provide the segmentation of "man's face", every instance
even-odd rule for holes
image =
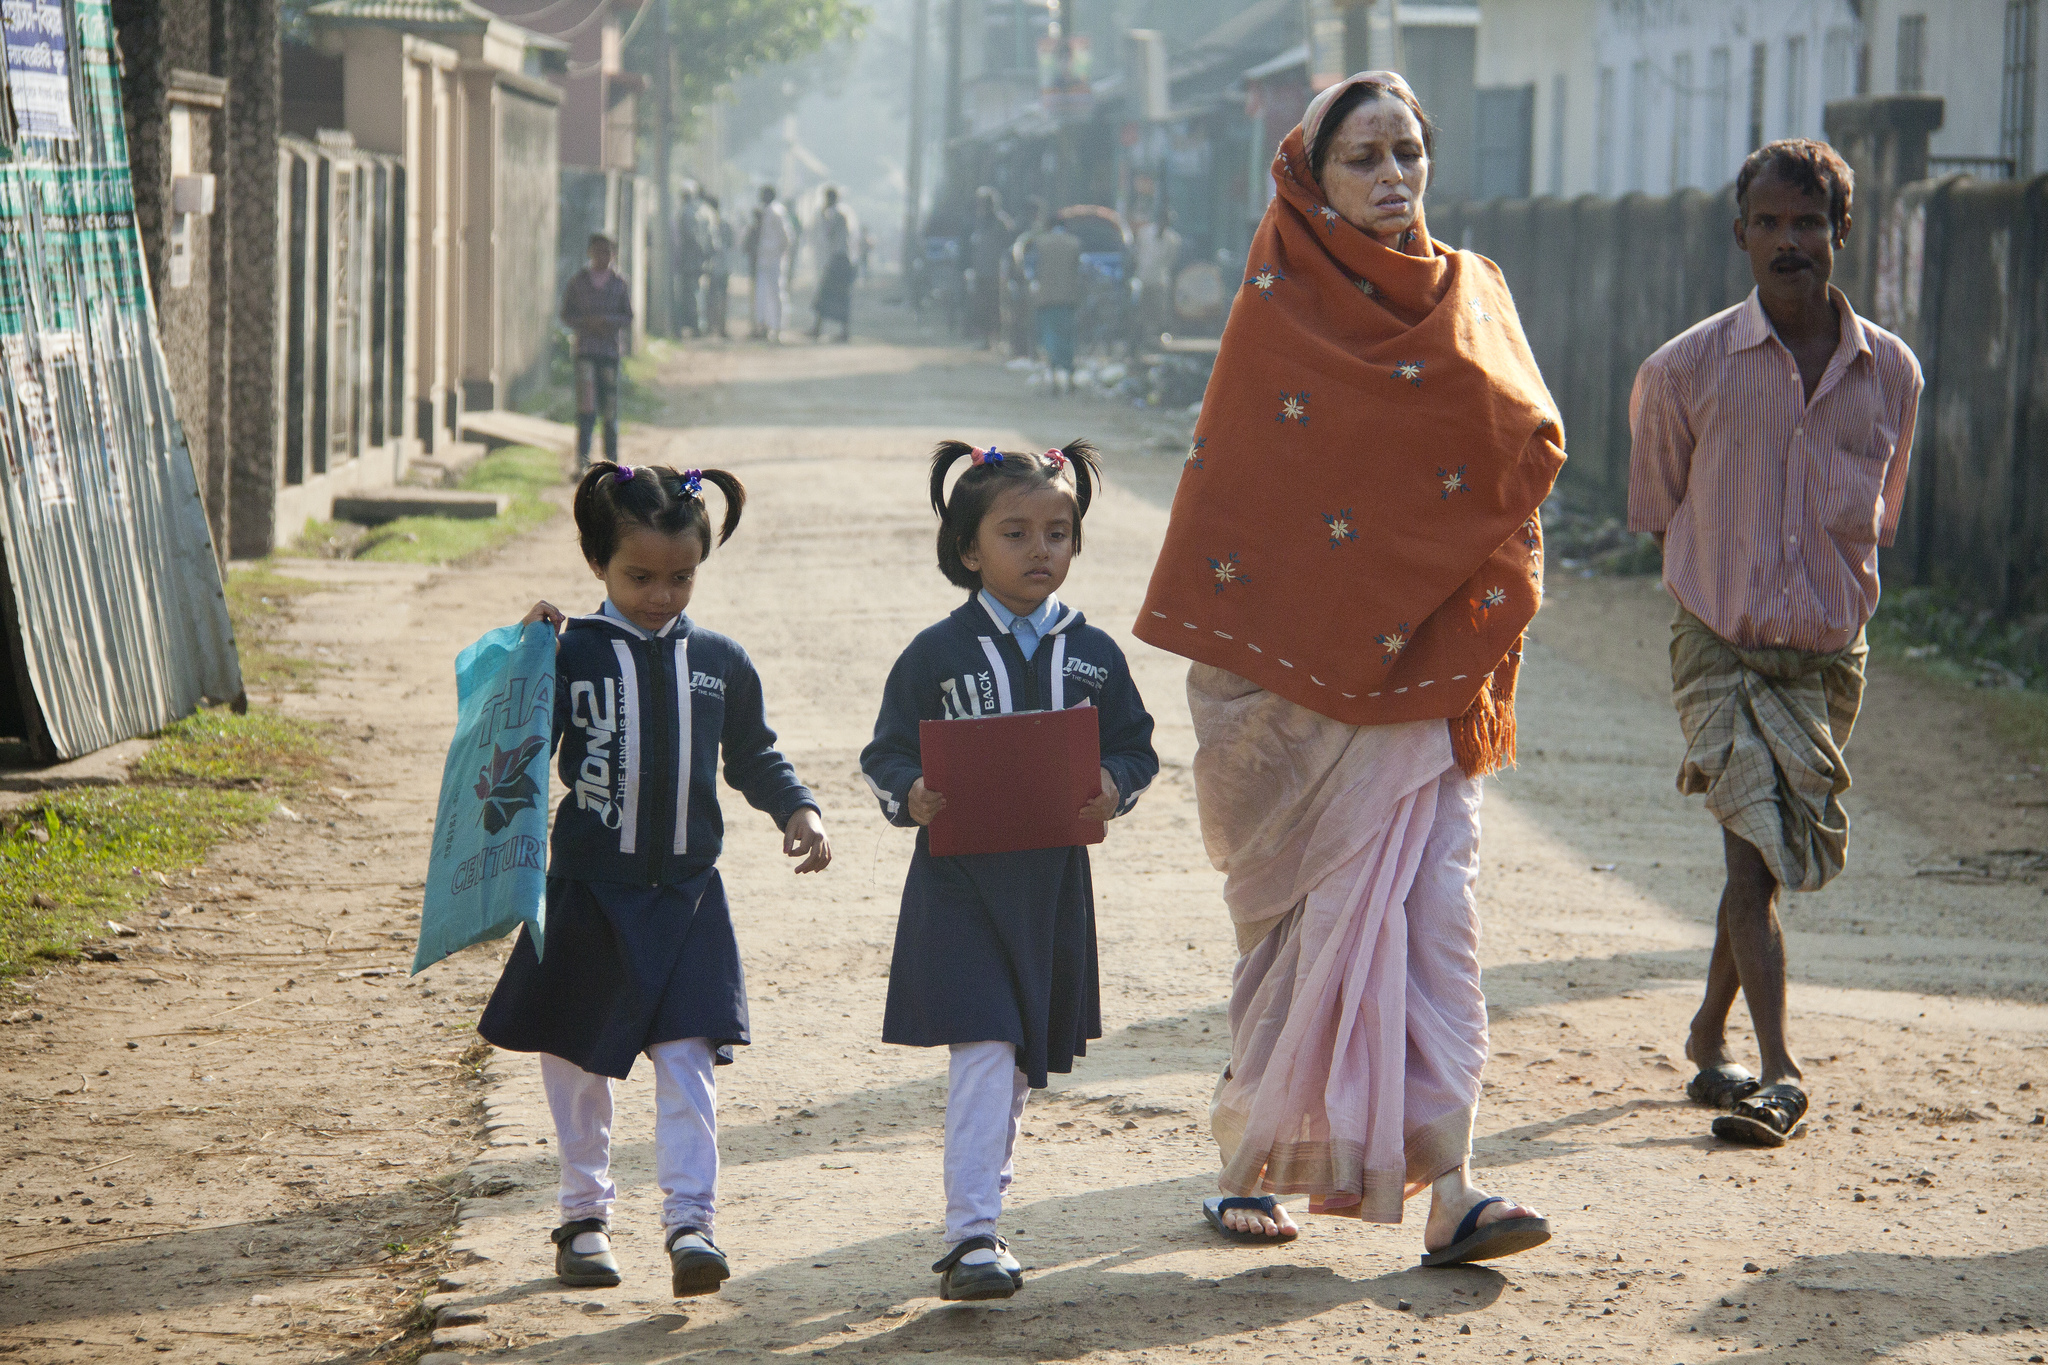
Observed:
[[[1749,255],[1754,280],[1766,297],[1791,298],[1825,293],[1832,271],[1833,251],[1846,237],[1850,225],[1846,213],[1838,231],[1829,221],[1829,199],[1825,191],[1808,191],[1790,183],[1773,170],[1768,170],[1751,183],[1746,199],[1746,211],[1734,226],[1736,242]]]
[[[590,265],[595,272],[602,273],[610,268],[613,258],[612,248],[602,243],[592,243],[588,250]]]

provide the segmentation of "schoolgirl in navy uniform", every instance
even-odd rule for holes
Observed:
[[[1089,853],[1082,846],[934,858],[921,828],[904,890],[885,1009],[884,1042],[951,1048],[944,1165],[948,1253],[934,1266],[945,1299],[1007,1298],[1022,1286],[1022,1269],[996,1231],[1026,1099],[1053,1072],[1066,1073],[1101,1029]],[[1152,726],[1119,647],[1056,596],[1081,545],[1081,527],[1098,475],[1093,448],[1081,441],[1038,457],[948,442],[934,452],[929,494],[941,521],[937,554],[942,574],[973,595],[946,619],[919,634],[893,667],[862,771],[892,824],[926,826],[946,803],[921,780],[919,721],[1089,705],[1099,710],[1102,786],[1079,815],[1104,820],[1127,813],[1157,773]],[[946,498],[946,475],[962,459],[970,463]]]
[[[832,857],[818,804],[780,752],[765,716],[759,675],[742,647],[685,616],[697,569],[713,545],[702,484],[715,484],[726,499],[721,545],[737,527],[746,496],[738,479],[723,471],[620,466],[601,460],[584,475],[573,500],[580,547],[608,594],[597,613],[570,619],[543,601],[524,618],[558,627],[555,732],[564,794],[551,835],[544,958],[523,929],[478,1028],[498,1048],[541,1053],[542,1078],[556,1128],[562,1223],[553,1233],[558,1276],[566,1285],[607,1287],[621,1282],[607,1234],[616,1190],[609,1177],[613,1085],[644,1051],[655,1069],[656,1145],[665,1239],[676,1297],[715,1292],[731,1272],[712,1239],[717,1165],[714,1068],[750,1039],[743,973],[716,860],[724,832],[715,779],[722,749],[727,780],[773,820],[799,873],[822,870]]]

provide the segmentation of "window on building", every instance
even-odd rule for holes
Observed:
[[[1548,184],[1548,192],[1555,197],[1562,197],[1565,192],[1565,163],[1567,112],[1567,78],[1563,73],[1554,75],[1552,85]]]
[[[1747,150],[1754,151],[1765,143],[1765,116],[1768,67],[1768,46],[1764,43],[1757,43],[1752,46],[1749,91],[1749,112]]]
[[[1694,109],[1697,99],[1693,83],[1693,66],[1691,53],[1681,53],[1674,57],[1672,70],[1673,102],[1670,189],[1675,191],[1693,184],[1693,125]]]
[[[1844,28],[1835,28],[1826,33],[1823,64],[1823,101],[1833,101],[1847,98],[1857,93],[1857,43],[1855,31]]]
[[[1634,193],[1647,189],[1646,168],[1646,147],[1651,119],[1651,63],[1646,59],[1637,59],[1631,66],[1630,82],[1626,190]]]
[[[1710,50],[1706,94],[1708,102],[1707,129],[1707,166],[1703,181],[1711,187],[1730,177],[1730,122],[1732,114],[1732,64],[1730,50],[1724,46]]]
[[[1527,198],[1532,190],[1535,84],[1501,87],[1481,87],[1477,92],[1478,124],[1476,179],[1476,198]]]
[[[1596,105],[1595,140],[1596,190],[1602,195],[1612,195],[1614,191],[1614,156],[1613,141],[1615,73],[1612,67],[1604,67],[1599,70]]]
[[[1785,104],[1785,135],[1789,137],[1805,137],[1807,132],[1806,83],[1807,54],[1805,37],[1796,35],[1788,38],[1786,44]]]
[[[1926,16],[1922,14],[1901,15],[1898,22],[1896,82],[1898,93],[1915,93],[1924,91],[1926,46]]]
[[[2005,22],[2003,84],[2001,104],[2000,155],[2007,160],[2014,176],[2032,175],[2037,12],[2038,0],[2008,0]]]

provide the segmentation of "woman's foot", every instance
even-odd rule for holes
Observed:
[[[1468,1196],[1434,1197],[1425,1227],[1424,1240],[1425,1251],[1433,1254],[1446,1250],[1456,1239],[1460,1225],[1472,1208],[1491,1197],[1467,1181]],[[1539,1219],[1543,1216],[1532,1208],[1503,1199],[1480,1210],[1474,1230],[1482,1230],[1495,1223],[1513,1219]]]
[[[1218,1216],[1227,1230],[1241,1234],[1252,1234],[1277,1240],[1297,1236],[1300,1229],[1283,1206],[1275,1199],[1270,1216],[1261,1209],[1237,1207],[1222,1210]]]
[[[1468,1165],[1462,1165],[1432,1182],[1432,1206],[1424,1229],[1425,1266],[1457,1265],[1512,1254],[1548,1242],[1551,1232],[1547,1220],[1534,1209],[1500,1196],[1490,1196],[1472,1182]]]

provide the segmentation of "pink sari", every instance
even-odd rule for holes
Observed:
[[[1466,1161],[1486,1046],[1485,1006],[1479,987],[1475,883],[1479,782],[1462,775],[1444,720],[1360,727],[1329,720],[1220,669],[1198,664],[1190,672],[1189,695],[1199,746],[1194,768],[1204,839],[1213,864],[1228,874],[1225,894],[1241,947],[1231,1005],[1232,1061],[1212,1100],[1211,1123],[1225,1160],[1219,1187],[1234,1194],[1311,1194],[1311,1211],[1398,1224],[1404,1199]]]

